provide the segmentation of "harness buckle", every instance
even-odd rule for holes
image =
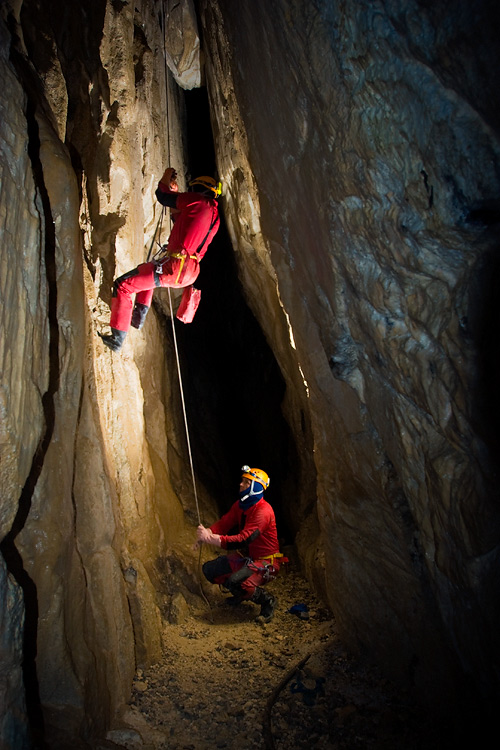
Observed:
[[[167,245],[163,245],[153,258],[153,261],[156,266],[156,271],[158,275],[163,274],[163,264],[169,259],[174,258],[180,260],[180,267],[177,276],[175,280],[175,284],[179,283],[180,278],[186,261],[188,259],[198,261],[198,256],[195,254],[190,255],[184,248],[177,252],[168,251]]]

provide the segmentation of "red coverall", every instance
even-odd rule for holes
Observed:
[[[240,585],[244,593],[244,599],[251,598],[256,588],[267,581],[264,565],[272,564],[274,569],[273,577],[278,572],[280,565],[280,558],[273,558],[274,554],[279,554],[279,546],[274,511],[270,504],[263,498],[246,510],[241,509],[237,500],[228,512],[218,521],[209,527],[212,532],[220,535],[222,548],[228,550],[248,547],[248,555],[255,564],[256,569],[251,576],[242,581]],[[214,583],[223,583],[236,571],[240,569],[243,565],[248,564],[247,560],[239,555],[230,555],[226,558],[231,570],[214,579]],[[236,527],[239,533],[232,535],[226,534]],[[251,563],[249,568],[253,570]]]
[[[160,203],[176,209],[175,221],[166,247],[170,253],[182,253],[183,258],[169,257],[159,265],[154,262],[144,263],[115,280],[111,309],[110,327],[122,331],[129,331],[134,302],[150,307],[155,287],[171,287],[180,288],[192,285],[199,273],[199,264],[219,227],[218,207],[216,199],[194,192],[179,193],[171,191],[165,184],[160,182],[155,195]]]

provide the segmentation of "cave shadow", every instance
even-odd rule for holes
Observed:
[[[496,475],[500,445],[498,426],[500,419],[500,352],[498,344],[500,325],[500,308],[498,304],[498,290],[500,286],[500,247],[495,247],[484,253],[471,271],[470,277],[467,319],[461,321],[462,330],[472,343],[475,350],[475,365],[472,377],[472,391],[471,395],[472,411],[472,422],[475,430],[482,439],[486,448],[486,460],[484,465],[489,476]]]
[[[223,215],[224,196],[219,201],[221,220],[220,228],[200,266],[200,273],[196,285],[202,292],[200,306],[192,323],[187,325],[175,321],[188,417],[191,428],[190,437],[196,473],[218,503],[220,513],[225,512],[238,497],[241,466],[245,464],[261,468],[270,476],[270,485],[265,497],[275,510],[280,538],[287,543],[293,540],[282,508],[285,500],[282,486],[298,483],[299,462],[292,433],[281,411],[286,385],[274,355],[255,317],[246,302],[238,276],[235,258]],[[206,89],[185,92],[188,169],[192,176],[203,174],[217,176]]]

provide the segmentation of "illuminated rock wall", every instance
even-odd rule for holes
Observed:
[[[111,355],[95,334],[108,322],[112,280],[146,258],[159,216],[153,191],[168,161],[185,174],[185,114],[179,90],[207,82],[225,215],[246,297],[273,350],[287,386],[282,408],[294,437],[297,464],[286,510],[307,575],[331,604],[343,640],[431,698],[445,694],[456,708],[479,697],[485,707],[499,681],[494,666],[498,661],[498,493],[495,483],[498,359],[492,343],[498,337],[498,171],[497,46],[492,3],[365,2],[217,1],[69,3],[59,0],[3,2],[0,21],[1,110],[0,127],[1,338],[0,435],[1,454],[0,695],[6,707],[0,727],[2,742],[27,747],[27,713],[42,705],[47,735],[91,738],[102,734],[127,701],[135,665],[150,662],[161,652],[161,623],[198,597],[197,562],[188,552],[195,520],[165,296],[160,290],[143,332],[131,331],[120,356]],[[206,68],[200,67],[196,12],[200,13]],[[26,628],[24,689],[21,666],[23,622]],[[215,508],[201,486],[202,504]]]
[[[187,529],[181,502],[192,503],[183,434],[179,438],[178,402],[173,355],[163,316],[152,311],[141,334],[133,330],[118,358],[103,346],[95,331],[106,330],[113,278],[145,260],[160,213],[153,194],[169,158],[183,172],[180,126],[182,107],[178,86],[169,72],[167,85],[162,26],[171,8],[160,4],[28,2],[2,5],[1,31],[2,101],[1,133],[2,333],[0,353],[2,365],[1,405],[2,559],[2,662],[0,694],[5,696],[4,740],[20,748],[27,733],[20,662],[23,616],[30,645],[28,657],[28,713],[41,702],[48,738],[63,730],[71,736],[90,737],[102,732],[127,700],[136,664],[149,663],[160,655],[162,619],[169,616],[170,602],[179,587],[168,572],[178,546],[184,550],[194,533]],[[196,76],[197,49],[193,35],[196,24],[191,3],[184,3],[170,64],[182,63],[175,77]],[[182,55],[182,22],[189,26],[189,48]],[[6,579],[5,558],[11,575]]]

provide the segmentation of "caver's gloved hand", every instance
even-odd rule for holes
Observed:
[[[164,192],[178,192],[177,175],[175,168],[168,167],[165,171],[159,183],[159,188]]]
[[[209,529],[205,528],[203,525],[199,525],[197,529],[197,534],[198,542],[207,544],[212,545],[217,547],[221,547],[221,540],[219,535],[215,534]]]

